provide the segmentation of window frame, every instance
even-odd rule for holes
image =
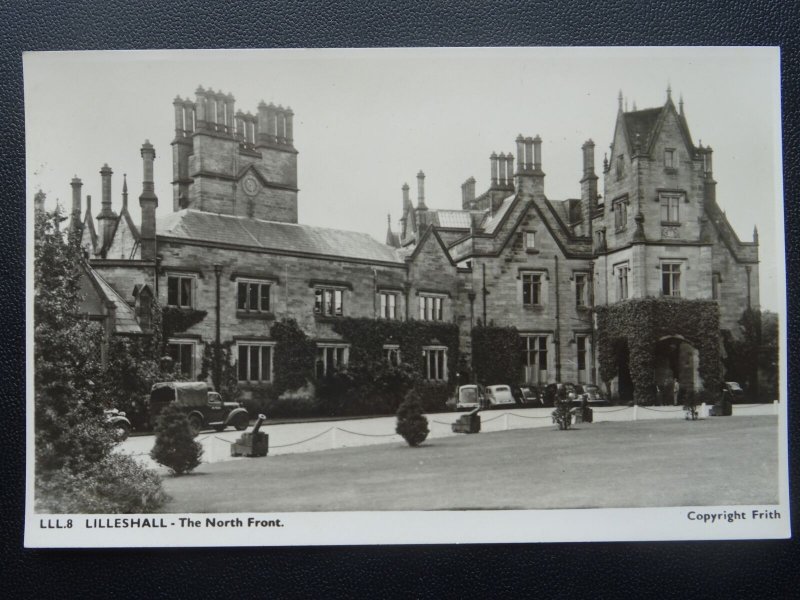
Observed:
[[[197,284],[197,275],[189,273],[175,272],[169,272],[166,276],[167,281],[166,290],[167,297],[166,306],[181,309],[192,309],[196,308]],[[189,304],[183,304],[180,297],[184,291],[181,282],[185,280],[189,282],[188,294],[189,293]],[[177,280],[177,288],[175,291],[178,296],[177,303],[171,303],[171,295],[170,284],[172,280]]]
[[[537,232],[533,230],[527,230],[523,232],[524,248],[527,250],[537,250],[536,240]]]
[[[314,312],[315,316],[331,318],[336,318],[344,316],[344,298],[345,287],[340,286],[314,285]],[[337,296],[338,298],[338,310],[337,307]],[[318,297],[322,299],[318,302]]]
[[[444,322],[444,308],[446,295],[426,292],[420,292],[418,296],[419,318],[420,321],[435,322]]]
[[[662,225],[677,225],[681,223],[680,218],[680,205],[684,195],[677,193],[659,193],[660,215]]]
[[[399,344],[384,344],[382,348],[383,352],[383,357],[386,362],[391,366],[398,366],[402,364],[402,356]]]
[[[677,170],[677,150],[674,148],[664,148],[664,167],[669,170]]]
[[[590,368],[590,351],[591,343],[590,334],[586,333],[575,333],[575,339],[576,375],[577,383],[581,384],[588,383]],[[583,368],[581,368],[581,360],[583,360]]]
[[[521,290],[521,298],[522,306],[532,308],[543,307],[547,304],[546,301],[547,287],[546,283],[547,279],[547,272],[540,270],[526,270],[520,272]],[[535,291],[538,290],[538,298],[534,301]],[[526,295],[529,297],[526,303]]]
[[[614,215],[614,224],[616,232],[627,230],[628,218],[628,199],[626,197],[615,200],[612,204]]]
[[[185,375],[191,380],[196,379],[197,375],[198,342],[194,340],[178,338],[168,338],[166,346],[167,354],[174,360],[174,366],[180,367],[180,372]],[[179,357],[177,361],[171,350],[172,347],[191,347],[189,360],[190,366],[190,372],[183,371],[183,357],[181,356],[182,350],[178,351]]]
[[[522,366],[525,372],[525,381],[539,385],[546,384],[549,380],[550,364],[550,353],[549,349],[550,333],[521,333],[520,335],[523,345],[521,350],[522,354]],[[536,377],[532,381],[528,374],[528,369],[536,368]]]
[[[631,270],[629,261],[624,262],[613,265],[614,278],[616,282],[615,286],[617,301],[622,301],[630,298],[630,278]]]
[[[399,301],[400,295],[398,292],[389,290],[379,290],[378,295],[378,318],[388,320],[398,320],[398,315]]]
[[[333,342],[317,342],[317,355],[315,359],[315,371],[317,378],[327,376],[335,369],[342,365],[346,367],[349,363],[349,358],[350,344]],[[322,363],[322,372],[320,373],[318,368],[321,361]],[[330,354],[332,360],[330,366],[328,359]],[[338,352],[341,351],[341,356]]]
[[[274,280],[268,280],[246,277],[242,277],[235,280],[236,286],[236,308],[237,312],[267,314],[272,313],[272,287],[275,283]],[[258,307],[254,309],[249,306],[251,297],[250,286],[258,286]],[[245,295],[245,308],[240,307],[240,286],[247,285],[247,291]],[[262,308],[264,298],[263,293],[263,287],[267,288],[266,296],[267,302],[267,308]]]
[[[237,348],[236,353],[237,362],[236,369],[237,381],[240,383],[252,384],[265,383],[272,383],[274,379],[274,352],[275,342],[249,341],[236,341]],[[258,378],[253,380],[252,349],[258,348]],[[241,358],[241,351],[246,348],[247,355],[247,378],[242,380],[241,376],[242,363]],[[263,374],[264,359],[263,358],[264,348],[269,348],[269,356],[268,377],[264,379]]]
[[[590,280],[588,272],[575,272],[573,277],[574,281],[575,301],[575,306],[577,310],[589,309],[589,282]]]
[[[425,381],[430,381],[439,382],[448,381],[448,367],[447,363],[448,357],[448,350],[446,346],[436,345],[427,345],[422,347],[424,364],[423,374]]]
[[[682,288],[683,282],[682,274],[684,261],[674,260],[662,260],[660,263],[661,279],[661,295],[668,297],[675,297],[679,298],[684,296]],[[670,293],[668,293],[664,285],[669,281]],[[672,267],[678,267],[674,271]],[[677,282],[674,280],[677,275]],[[664,278],[669,276],[668,280]]]

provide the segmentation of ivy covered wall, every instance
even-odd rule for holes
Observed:
[[[508,327],[484,326],[480,325],[472,329],[472,362],[477,382],[484,385],[505,384],[518,384],[522,374],[522,368],[520,347],[521,341],[518,331],[515,327]]]
[[[659,340],[669,337],[683,338],[697,350],[699,355],[698,372],[709,400],[715,400],[719,394],[721,379],[721,336],[719,324],[719,307],[715,301],[674,298],[645,298],[625,301],[613,305],[596,307],[598,360],[600,377],[607,385],[619,372],[618,357],[621,349],[626,346],[629,353],[629,369],[634,388],[634,402],[641,404],[650,404],[655,400],[656,389],[655,372],[656,347]]]

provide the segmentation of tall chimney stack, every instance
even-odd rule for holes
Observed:
[[[158,199],[154,191],[153,165],[156,154],[154,148],[147,139],[141,148],[141,155],[143,159],[143,183],[142,192],[139,198],[142,219],[140,235],[141,241],[141,260],[156,260],[156,209],[158,205]]]
[[[82,184],[82,180],[75,175],[71,181],[72,192],[71,229],[75,230],[80,226],[81,220],[82,202],[81,198]]]
[[[509,152],[506,156],[506,184],[508,187],[513,189],[514,185],[514,170],[513,165],[514,159],[513,154]]]
[[[424,185],[425,174],[420,170],[417,175],[418,189],[418,202],[417,209],[424,210],[428,210],[425,204]]]
[[[713,150],[710,146],[706,146],[699,151],[702,153],[703,161],[704,183],[704,195],[706,200],[714,202],[716,199],[716,182],[713,177]]]
[[[592,216],[595,212],[597,203],[597,186],[598,178],[595,173],[594,162],[594,154],[595,144],[590,138],[582,145],[583,157],[583,176],[581,180],[581,204],[583,220],[583,234],[592,237]]]
[[[101,210],[97,217],[99,233],[101,240],[100,246],[101,252],[107,248],[111,241],[112,236],[117,215],[112,211],[111,184],[111,177],[113,173],[112,169],[105,163],[100,171],[102,183],[101,190]]]
[[[498,184],[498,156],[494,151],[490,156],[491,173],[490,184],[490,188],[496,188]]]

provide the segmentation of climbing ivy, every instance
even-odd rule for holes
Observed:
[[[161,313],[162,351],[164,350],[168,339],[177,333],[184,332],[204,319],[207,315],[207,311],[181,308],[167,306],[162,308]]]
[[[459,359],[459,331],[457,325],[450,323],[409,320],[410,321],[379,320],[363,318],[344,318],[333,323],[333,330],[342,336],[345,342],[350,344],[350,362],[368,363],[373,360],[382,358],[384,354],[383,345],[391,344],[399,346],[402,362],[409,365],[420,375],[425,373],[423,352],[423,347],[431,345],[447,347],[447,365],[448,379],[454,379]]]
[[[705,300],[690,300],[678,298],[645,298],[625,301],[613,305],[596,307],[599,374],[606,385],[618,374],[617,356],[626,346],[629,353],[629,368],[634,387],[634,402],[641,404],[653,403],[656,392],[655,369],[655,355],[657,342],[665,337],[680,336],[696,348],[699,354],[699,372],[706,393],[711,400],[718,396],[721,382],[721,370],[719,308],[716,302]]]
[[[473,366],[478,382],[485,385],[504,384],[517,384],[520,378],[521,370],[520,337],[518,331],[515,327],[499,327],[491,325],[486,326],[480,325],[472,329],[472,348]]]

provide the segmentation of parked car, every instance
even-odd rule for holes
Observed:
[[[583,394],[587,396],[587,404],[591,406],[604,406],[609,404],[607,397],[602,392],[598,386],[593,384],[588,384],[583,386]],[[581,400],[579,396],[577,400]]]
[[[578,400],[579,395],[584,391],[583,386],[569,382],[548,384],[545,388],[544,393],[544,401],[547,406],[554,406],[557,397],[562,402],[573,396],[573,401]]]
[[[210,427],[222,432],[228,425],[234,426],[236,430],[243,431],[248,427],[250,418],[247,411],[239,402],[224,402],[218,393],[210,389],[205,382],[162,382],[154,384],[151,390],[150,403],[151,423],[156,423],[156,418],[167,404],[173,402],[182,408],[187,414],[192,431],[196,436],[202,429]]]
[[[486,404],[486,392],[482,385],[475,384],[459,386],[456,396],[455,410],[471,410],[477,408],[485,408]]]
[[[521,386],[513,389],[515,399],[519,405],[529,407],[540,407],[544,406],[542,395],[539,389],[533,386],[527,385]]]
[[[741,387],[738,382],[732,381],[727,381],[722,383],[722,397],[724,401],[726,399],[732,403],[741,403],[745,401],[744,391]]]
[[[124,412],[117,409],[106,409],[104,413],[106,424],[113,429],[119,442],[127,439],[131,430],[131,423]]]
[[[507,406],[516,404],[510,386],[506,385],[491,385],[486,388],[486,397],[488,402],[488,406],[495,407]]]

